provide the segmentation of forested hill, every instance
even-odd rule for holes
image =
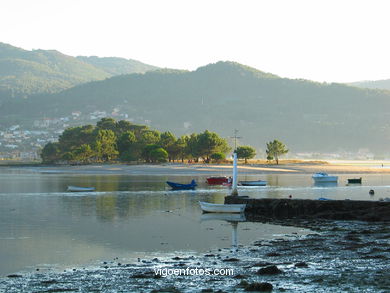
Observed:
[[[158,69],[158,67],[150,65],[131,59],[127,59],[115,57],[80,56],[78,55],[77,59],[89,64],[104,71],[112,76],[125,74],[138,73],[144,73],[144,72]]]
[[[359,87],[364,88],[379,89],[383,89],[390,90],[390,79],[387,79],[383,80],[379,80],[365,81],[355,82],[350,84],[350,85]]]
[[[146,71],[156,69],[156,67],[147,65],[137,61],[120,58],[76,57],[68,56],[54,50],[35,50],[29,51],[14,47],[8,44],[0,43],[0,101],[8,97],[25,97],[39,93],[54,93],[74,86],[83,83],[95,80],[100,80],[120,74],[125,74],[137,72],[142,73]]]
[[[125,113],[136,123],[147,123],[154,128],[161,130],[169,129],[179,135],[208,129],[219,133],[225,137],[232,135],[234,129],[238,129],[243,143],[263,148],[266,142],[276,138],[284,142],[291,151],[331,151],[369,149],[380,153],[387,152],[390,144],[390,91],[364,89],[340,84],[317,83],[305,80],[294,80],[283,78],[232,62],[219,62],[199,68],[195,71],[160,70],[139,74],[123,75],[104,80],[80,85],[57,94],[39,96],[20,102],[24,104],[9,103],[0,107],[1,115],[19,115],[23,117],[56,117],[68,115],[73,111],[88,113],[97,110],[112,112],[114,108],[121,113]]]

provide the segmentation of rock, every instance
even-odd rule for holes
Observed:
[[[260,262],[256,263],[252,266],[255,267],[263,267],[272,265],[272,263],[266,262]]]
[[[150,292],[153,293],[180,293],[180,292],[177,288],[173,287],[167,287],[169,288],[154,289]]]
[[[259,269],[257,272],[257,274],[262,275],[270,275],[279,274],[283,272],[284,271],[282,271],[274,265],[270,266],[269,266]]]
[[[40,282],[42,283],[40,284],[47,285],[56,284],[59,282],[56,280],[45,280]]]
[[[273,290],[273,285],[269,283],[265,282],[258,283],[256,282],[257,283],[252,283],[245,287],[245,291],[250,291],[265,292],[269,292]]]
[[[239,284],[237,284],[237,287],[245,288],[250,284],[245,280],[241,280]]]
[[[274,252],[269,252],[271,253],[267,253],[266,256],[271,257],[276,257],[281,255],[281,254]]]
[[[23,276],[21,275],[15,274],[11,274],[6,276],[9,278],[20,278]]]
[[[143,279],[146,278],[154,278],[159,275],[157,275],[153,272],[147,272],[143,273],[137,273],[131,276],[131,278]]]
[[[294,265],[296,267],[308,267],[308,264],[304,262],[299,262]]]
[[[224,262],[236,262],[241,261],[239,259],[235,258],[227,258],[222,261]]]
[[[51,288],[53,289],[49,289],[46,291],[44,292],[76,292],[79,290],[75,288]]]

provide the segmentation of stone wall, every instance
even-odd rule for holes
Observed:
[[[229,196],[224,199],[226,204],[246,203],[247,205],[245,212],[247,219],[259,219],[274,218],[278,219],[289,218],[303,218],[307,219],[314,218],[320,218],[338,220],[351,220],[374,221],[390,221],[390,202],[378,201],[333,200],[319,200],[297,199],[274,199],[268,198],[258,199],[236,196]]]

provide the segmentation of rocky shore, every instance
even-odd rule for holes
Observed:
[[[266,219],[288,219],[293,218],[312,219],[319,218],[323,219],[344,220],[377,221],[390,221],[390,202],[386,201],[331,200],[288,199],[276,199],[268,198],[256,199],[238,196],[229,196],[225,198],[225,203],[230,204],[246,204],[245,214],[247,219],[251,221]]]
[[[384,293],[390,291],[390,241],[390,229],[387,222],[336,221],[330,220],[285,220],[275,222],[313,229],[313,233],[305,236],[294,236],[289,239],[277,238],[271,241],[257,241],[248,246],[241,247],[236,251],[226,248],[213,250],[205,254],[179,253],[174,256],[144,259],[129,263],[116,259],[103,261],[99,266],[83,268],[77,267],[59,271],[52,270],[15,274],[0,279],[0,292],[221,292],[356,292]],[[232,276],[211,275],[205,276],[163,276],[154,274],[157,268],[164,269],[208,268],[213,269],[229,268],[235,270]]]

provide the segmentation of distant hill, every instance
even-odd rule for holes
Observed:
[[[356,82],[350,83],[350,85],[364,88],[379,89],[383,89],[390,90],[390,79],[386,79],[386,80],[365,81]]]
[[[312,151],[331,152],[345,150],[355,151],[364,148],[380,153],[389,152],[390,138],[390,91],[365,89],[334,83],[330,84],[283,78],[232,62],[219,62],[199,68],[195,71],[161,70],[137,74],[122,75],[103,80],[80,85],[56,94],[37,96],[31,99],[3,104],[0,108],[0,116],[7,117],[29,119],[36,117],[57,117],[70,115],[73,110],[88,113],[98,110],[102,111],[124,113],[134,122],[142,124],[147,123],[160,130],[173,130],[177,135],[210,129],[226,137],[231,136],[234,129],[238,129],[243,142],[264,150],[265,143],[276,138],[285,143],[290,150],[295,152]]]
[[[138,61],[130,59],[119,58],[115,57],[103,57],[89,56],[91,57],[83,56],[78,56],[77,59],[89,64],[104,71],[112,76],[125,74],[138,73],[143,73],[147,71],[155,70],[159,68],[151,65],[148,65]]]
[[[9,97],[26,97],[34,94],[43,93],[54,93],[74,86],[83,83],[95,80],[101,80],[119,74],[124,74],[137,72],[142,73],[148,70],[153,70],[157,67],[147,65],[137,61],[118,58],[76,57],[68,56],[54,50],[37,50],[29,51],[14,47],[8,44],[0,43],[0,101]]]

